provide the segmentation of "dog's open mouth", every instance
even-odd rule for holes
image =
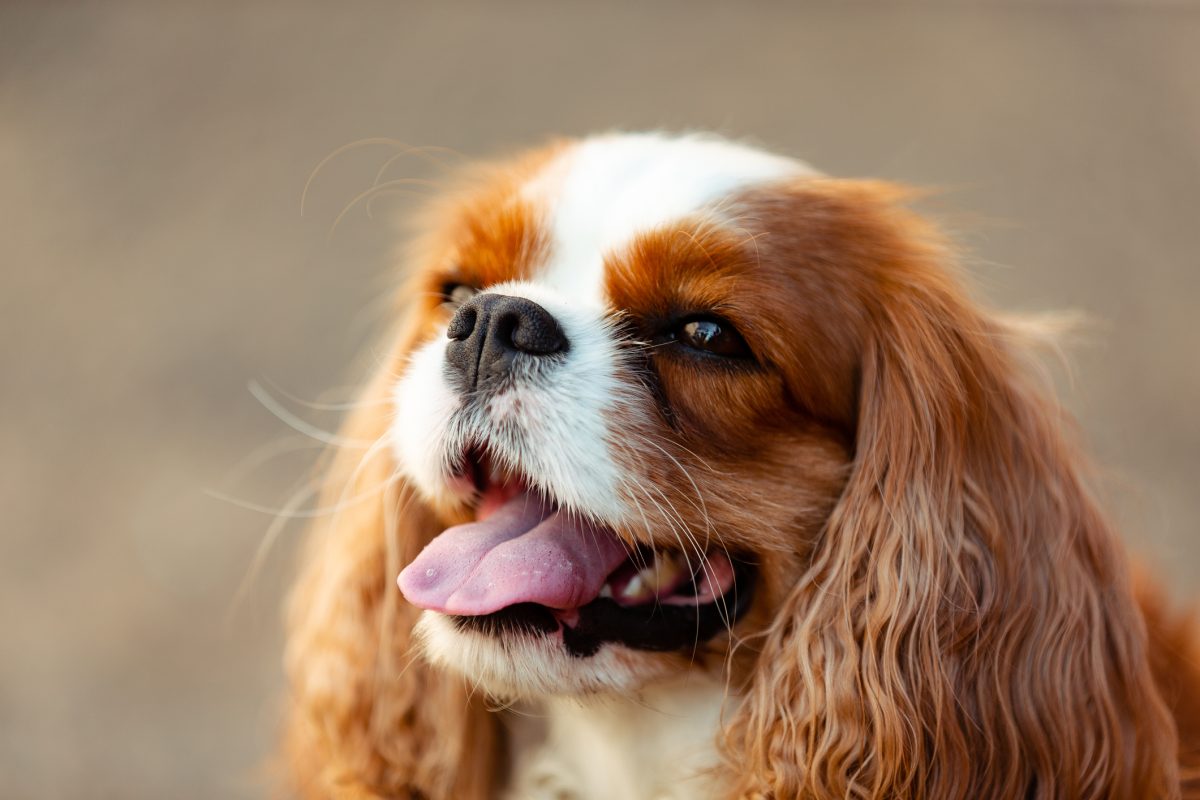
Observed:
[[[662,651],[692,649],[732,624],[748,606],[753,587],[753,568],[717,547],[704,553],[631,547],[610,530],[559,507],[553,500],[529,488],[524,478],[495,469],[484,454],[469,453],[456,480],[474,487],[476,520],[449,528],[434,539],[400,575],[399,584],[403,595],[415,605],[453,616],[461,627],[493,633],[561,634],[567,652],[584,657],[595,653],[604,642],[617,642],[639,649]]]

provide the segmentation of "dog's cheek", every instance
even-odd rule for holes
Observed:
[[[415,351],[393,392],[394,418],[390,428],[390,442],[401,472],[429,497],[436,497],[445,492],[444,475],[446,458],[453,434],[452,425],[455,412],[459,410],[461,402],[446,380],[444,369],[444,342],[435,340]]]

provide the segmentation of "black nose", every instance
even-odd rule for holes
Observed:
[[[524,298],[489,293],[478,295],[460,306],[451,320],[446,334],[451,340],[446,351],[447,362],[467,390],[485,387],[508,374],[518,353],[541,358],[568,350],[568,341],[555,317],[539,304]]]

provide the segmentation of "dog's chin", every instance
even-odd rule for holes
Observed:
[[[462,624],[458,618],[429,610],[422,613],[415,630],[425,657],[436,666],[461,675],[472,685],[496,698],[512,700],[554,695],[576,695],[635,691],[689,668],[689,662],[675,654],[638,650],[616,643],[603,643],[586,659],[573,655],[564,644],[562,630],[550,632],[513,626],[502,633]]]

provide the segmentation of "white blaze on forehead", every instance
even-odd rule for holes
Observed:
[[[524,187],[524,194],[547,210],[551,241],[549,261],[535,279],[556,289],[574,301],[598,307],[603,305],[603,259],[628,245],[635,236],[705,208],[736,191],[755,184],[816,173],[804,163],[713,137],[695,135],[671,137],[659,134],[612,134],[584,140],[565,151]]]

